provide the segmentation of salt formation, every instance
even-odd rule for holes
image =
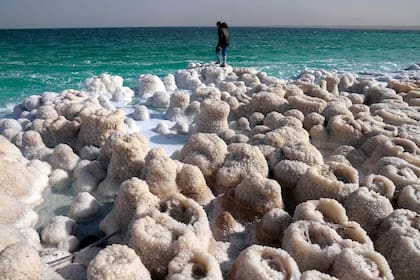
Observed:
[[[282,249],[254,245],[241,252],[229,272],[228,278],[233,280],[238,279],[283,279],[300,279],[301,274],[296,263],[290,255]]]
[[[420,230],[419,215],[409,210],[403,209],[398,209],[393,211],[390,215],[383,220],[378,230],[377,238],[375,242],[375,247],[387,260],[391,268],[393,273],[397,279],[411,279],[416,278],[419,274],[420,267],[417,265],[420,260],[420,253],[417,245],[420,238]]]
[[[166,89],[164,84],[160,78],[154,75],[147,74],[145,75],[140,75],[139,80],[139,87],[138,94],[139,96],[144,98],[148,98],[154,95],[155,93],[160,92],[166,92]]]
[[[115,279],[129,280],[133,279],[146,280],[151,279],[149,271],[145,268],[140,259],[132,249],[124,245],[119,245],[115,244],[107,247],[99,252],[99,254],[90,262],[87,273],[87,279],[90,280]]]
[[[180,160],[185,163],[197,166],[201,171],[208,181],[216,175],[216,173],[223,163],[224,161],[225,155],[227,152],[227,146],[225,142],[219,137],[215,134],[197,133],[188,138],[181,151]]]
[[[221,270],[218,263],[214,256],[204,251],[198,250],[194,250],[190,251],[181,251],[177,256],[172,259],[168,265],[168,273],[167,280],[177,280],[198,279],[219,280],[223,279]]]
[[[230,188],[237,186],[248,173],[252,172],[256,172],[265,177],[268,175],[268,165],[262,153],[257,147],[243,143],[234,143],[227,146],[228,152],[225,157],[223,164],[217,172],[216,177],[216,184],[221,190],[226,191]]]
[[[32,247],[22,243],[16,243],[7,247],[0,252],[0,274],[2,279],[9,280],[16,280],[21,279],[42,280],[46,279],[51,280],[64,280],[61,276],[54,272],[55,271],[44,263],[43,263],[37,251]]]
[[[128,87],[123,87],[123,78],[119,76],[114,76],[107,74],[103,74],[96,77],[89,78],[84,82],[84,86],[88,94],[92,95],[95,97],[104,97],[113,101],[120,102],[131,102],[133,95],[134,97],[134,92]]]
[[[257,70],[191,63],[187,68],[161,79],[153,75],[140,75],[137,95],[142,99],[132,107],[133,91],[123,86],[123,78],[106,74],[86,80],[82,90],[66,90],[59,94],[48,92],[28,97],[15,107],[12,115],[0,120],[0,269],[3,276],[31,272],[35,279],[44,279],[44,268],[26,244],[40,250],[48,246],[69,252],[84,247],[105,233],[107,248],[91,247],[78,251],[76,258],[57,270],[64,278],[179,279],[201,278],[210,279],[274,278],[279,279],[348,279],[355,276],[364,279],[413,279],[418,275],[419,254],[415,244],[419,240],[418,217],[418,185],[420,176],[419,79],[415,74],[387,82],[387,87],[372,79],[345,73],[306,70],[291,81],[282,81]],[[49,182],[52,189],[45,193],[76,193],[67,217],[52,217],[46,225],[41,213],[39,235],[34,228],[39,218],[32,208],[43,200],[41,194]],[[9,267],[2,266],[6,256],[25,252],[35,258],[17,260]],[[181,133],[189,137],[182,147],[172,143]],[[180,148],[171,155],[160,146]],[[52,210],[43,204],[39,212]],[[157,108],[153,112],[141,103]],[[36,262],[36,267],[30,267],[27,261]]]

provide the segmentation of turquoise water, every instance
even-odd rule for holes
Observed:
[[[139,74],[152,73],[162,77],[177,70],[186,68],[188,62],[210,62],[215,60],[214,51],[216,39],[216,28],[139,28],[28,30],[0,30],[0,108],[8,103],[17,101],[28,95],[51,91],[59,92],[69,88],[78,89],[86,78],[106,72],[123,77],[126,85],[136,88]],[[291,78],[306,68],[315,69],[338,70],[354,72],[376,72],[387,73],[402,69],[411,64],[420,62],[420,31],[380,31],[264,28],[230,28],[231,44],[228,55],[228,63],[234,66],[254,67],[276,77],[287,79]]]

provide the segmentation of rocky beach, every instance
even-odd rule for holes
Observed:
[[[28,96],[0,120],[0,279],[89,279],[403,279],[416,279],[420,269],[420,64],[414,64],[394,76],[361,75],[348,72],[304,70],[294,79],[284,80],[255,69],[211,64],[190,63],[187,67],[161,78],[147,73],[139,75],[137,88],[124,87],[123,77],[105,74],[86,79],[81,88]]]

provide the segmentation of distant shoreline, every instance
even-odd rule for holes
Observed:
[[[294,26],[272,25],[251,26],[243,25],[231,25],[230,28],[262,28],[285,29],[304,29],[327,30],[372,30],[376,31],[380,30],[389,31],[420,31],[420,26]],[[4,28],[0,27],[0,31],[7,30],[48,30],[71,29],[132,29],[143,28],[141,29],[150,28],[150,29],[157,28],[213,28],[213,26],[127,26],[107,27],[103,27],[88,26],[84,27],[20,27],[12,27]]]

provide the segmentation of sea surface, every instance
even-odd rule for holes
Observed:
[[[217,38],[216,27],[188,28],[162,28],[62,29],[22,30],[0,30],[0,108],[9,107],[26,96],[50,91],[59,92],[68,88],[79,89],[83,81],[92,76],[106,73],[123,76],[125,85],[134,88],[138,86],[138,75],[152,73],[162,77],[179,69],[185,69],[190,61],[203,63],[215,61],[214,51]],[[231,45],[228,51],[228,63],[235,67],[254,67],[273,76],[284,79],[292,78],[305,69],[317,69],[347,71],[355,73],[392,73],[420,61],[420,31],[348,30],[328,29],[252,28],[231,27],[230,31],[231,37]]]

